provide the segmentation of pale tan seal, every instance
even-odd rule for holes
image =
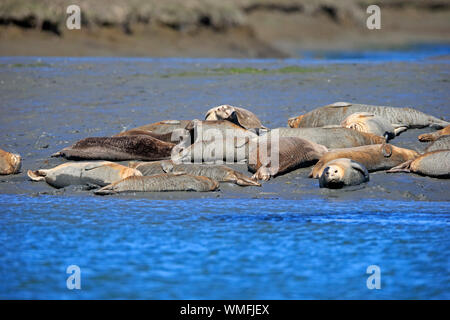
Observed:
[[[157,122],[137,127],[130,130],[139,130],[150,131],[157,134],[165,134],[170,133],[178,129],[183,129],[185,128],[187,124],[189,124],[191,120],[165,120]]]
[[[243,174],[224,165],[211,165],[203,164],[183,163],[177,164],[170,160],[165,160],[163,161],[130,163],[129,166],[138,170],[145,176],[166,173],[182,172],[197,176],[204,176],[220,182],[227,182],[236,184],[242,186],[261,186],[258,182]]]
[[[191,191],[204,192],[217,190],[219,186],[218,182],[209,178],[201,176],[195,176],[183,173],[166,173],[162,174],[149,176],[133,176],[113,183],[93,192],[96,194],[103,195],[125,192],[157,192],[180,191]]]
[[[347,158],[360,163],[366,167],[369,172],[390,169],[406,161],[416,159],[419,155],[419,153],[413,150],[401,148],[388,144],[381,144],[377,145],[370,145],[351,148],[337,149],[326,153],[316,164],[313,168],[310,177],[315,178],[319,178],[324,170],[327,163],[333,160],[341,158]]]
[[[440,150],[426,153],[413,160],[407,161],[391,169],[387,172],[391,173],[400,172],[411,172],[427,176],[439,178],[450,178],[450,150]]]
[[[334,189],[341,188],[347,186],[359,185],[365,182],[369,181],[369,173],[367,169],[362,164],[357,162],[350,159],[343,158],[339,158],[331,161],[325,164],[325,168],[319,178],[319,184],[320,188],[329,188]]]
[[[20,155],[11,153],[0,149],[0,175],[6,175],[15,174],[19,172],[21,168],[21,164],[22,162],[21,157]]]
[[[265,129],[256,115],[250,111],[245,109],[236,107],[229,105],[222,105],[215,107],[208,110],[205,116],[205,120],[226,120],[230,121],[247,129],[261,128]]]
[[[380,116],[376,115],[372,113],[364,112],[358,112],[350,115],[341,122],[341,127],[347,128],[366,133],[370,133],[379,136],[385,137],[387,141],[393,138],[408,128],[405,126],[399,125],[395,125],[391,124],[388,120]]]
[[[444,128],[433,133],[425,134],[420,135],[418,138],[420,141],[425,142],[430,141],[434,141],[440,137],[446,135],[450,135],[450,125]]]
[[[80,162],[71,162],[65,163],[50,169],[41,169],[34,171],[28,170],[27,174],[32,181],[44,181],[56,188],[62,188],[71,185],[90,185],[105,186],[119,180],[132,176],[142,176],[142,173],[138,170],[115,163],[106,161],[84,161]]]
[[[324,155],[328,150],[326,147],[304,139],[295,137],[279,137],[279,141],[275,138],[269,138],[270,134],[266,136],[259,137],[257,143],[250,145],[248,164],[249,171],[256,173],[251,177],[258,180],[268,180],[272,177],[286,173],[296,169],[300,167],[312,165]]]

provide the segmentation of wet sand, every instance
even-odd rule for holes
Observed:
[[[27,169],[49,168],[64,162],[63,159],[50,158],[51,154],[83,138],[91,136],[110,136],[123,130],[166,119],[201,119],[210,107],[225,103],[247,108],[259,116],[265,126],[272,128],[287,126],[287,119],[331,102],[344,101],[413,108],[450,120],[449,100],[450,93],[448,60],[425,60],[420,62],[300,64],[300,60],[167,59],[85,58],[0,58],[1,133],[0,148],[21,154],[23,158],[22,172],[18,175],[0,176],[0,193],[19,194],[94,197],[93,193],[78,187],[55,189],[43,183],[30,182],[26,174]],[[251,198],[312,199],[316,198],[350,200],[371,198],[378,199],[440,201],[450,201],[450,181],[409,174],[387,174],[383,172],[372,173],[370,182],[360,187],[337,190],[319,189],[318,181],[306,177],[312,168],[303,168],[265,182],[262,187],[243,187],[222,183],[218,192],[203,193],[185,192],[163,193],[133,193],[111,196],[124,198],[173,199],[206,198]],[[422,151],[427,145],[416,140],[419,134],[430,132],[430,129],[415,129],[407,131],[390,142],[395,145]],[[276,71],[292,65],[302,65],[290,74]],[[245,73],[230,72],[249,67],[266,72]],[[245,173],[246,165],[232,165]]]

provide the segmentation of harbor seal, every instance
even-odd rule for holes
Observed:
[[[369,133],[379,136],[385,137],[386,141],[388,141],[407,129],[407,126],[397,125],[395,127],[386,119],[372,113],[364,112],[358,112],[350,115],[341,122],[342,127],[351,129],[362,132]]]
[[[256,144],[250,144],[248,164],[248,170],[254,174],[252,178],[266,181],[273,177],[286,173],[301,167],[312,165],[324,155],[328,150],[326,147],[304,139],[295,137],[279,137],[278,142],[276,136],[270,138],[265,136],[259,137]]]
[[[357,162],[350,159],[343,158],[339,158],[331,161],[325,164],[325,168],[319,178],[319,184],[320,188],[327,188],[336,189],[341,188],[347,186],[358,185],[363,183],[369,181],[369,174],[366,168],[361,164]]]
[[[145,125],[137,127],[130,130],[139,130],[150,131],[157,134],[165,134],[170,133],[177,129],[183,129],[185,128],[187,124],[189,124],[191,120],[164,120],[158,122]]]
[[[385,138],[368,133],[356,131],[348,128],[279,128],[271,130],[271,132],[278,131],[280,137],[299,137],[325,146],[330,149],[353,147],[374,144],[380,144],[385,142]]]
[[[424,153],[441,150],[450,150],[450,135],[445,135],[441,136],[437,139],[429,144]]]
[[[95,194],[102,195],[113,194],[123,192],[156,192],[179,191],[191,191],[204,192],[217,190],[219,186],[218,182],[209,178],[201,176],[195,176],[183,173],[165,173],[163,174],[148,176],[133,176],[117,181],[98,190],[94,191]]]
[[[227,120],[208,120],[210,121],[192,120],[185,128],[190,134],[192,143],[200,141],[208,141],[212,139],[222,139],[245,138],[252,138],[258,136],[255,130],[248,130]]]
[[[178,143],[182,140],[183,136],[184,129],[177,129],[171,132],[163,134],[156,133],[151,131],[138,129],[130,129],[132,130],[125,131],[115,135],[112,137],[144,135],[152,137],[165,142],[174,143],[174,144]]]
[[[401,148],[388,144],[381,144],[377,145],[370,145],[351,148],[337,149],[326,153],[316,164],[313,168],[310,177],[315,178],[319,178],[324,170],[327,163],[333,160],[341,158],[347,158],[360,163],[366,167],[369,172],[390,169],[406,161],[416,159],[419,155],[419,153],[413,150]]]
[[[127,160],[144,160],[151,161],[168,159],[175,144],[165,142],[149,136],[138,135],[136,136],[104,137],[92,137],[83,139],[71,146],[63,149],[51,156],[56,157],[60,156],[69,159],[100,160],[120,161]]]
[[[71,185],[95,185],[103,187],[119,180],[132,176],[142,176],[142,174],[139,170],[131,168],[115,163],[107,161],[84,161],[80,162],[73,162],[65,163],[50,169],[41,169],[34,171],[28,170],[27,174],[30,179],[34,181],[44,181],[56,188],[62,188]]]
[[[423,142],[432,141],[434,141],[440,137],[446,135],[450,135],[450,125],[442,129],[432,133],[427,134],[423,134],[418,137],[419,140]]]
[[[138,170],[145,176],[166,173],[182,172],[197,176],[204,176],[220,182],[228,182],[243,186],[261,186],[258,182],[246,176],[240,172],[234,170],[224,165],[215,165],[199,164],[185,163],[177,164],[170,160],[164,160],[164,161],[133,163],[132,162],[129,166]]]
[[[208,110],[205,116],[205,120],[227,120],[232,122],[246,129],[262,128],[265,129],[256,115],[250,111],[245,109],[236,107],[229,105],[222,105],[215,107]]]
[[[11,153],[0,149],[0,175],[6,175],[15,174],[19,172],[21,168],[21,166],[22,160],[20,155]]]
[[[411,172],[427,176],[439,178],[450,178],[450,150],[440,150],[426,153],[413,160],[407,161],[387,171],[388,173],[403,172]]]
[[[448,122],[411,108],[400,108],[385,106],[377,106],[361,104],[354,104],[346,102],[340,102],[315,109],[303,115],[288,119],[288,125],[293,128],[302,127],[323,127],[333,125],[340,125],[345,118],[354,113],[361,112],[367,112],[384,118],[391,123],[394,127],[399,126],[403,126],[409,128],[417,128],[432,127],[438,129],[450,125]]]

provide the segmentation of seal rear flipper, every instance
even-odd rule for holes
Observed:
[[[427,142],[436,140],[436,136],[438,136],[434,133],[429,133],[431,134],[423,134],[418,136],[418,140],[422,142]]]
[[[33,181],[45,181],[45,173],[39,170],[34,171],[30,170],[28,170],[27,173],[28,177]]]
[[[52,154],[51,157],[63,157],[64,155],[65,154],[61,151],[59,151],[57,152]]]
[[[407,130],[407,127],[403,125],[399,124],[392,124],[392,125],[394,128],[394,132],[395,136],[397,136],[401,133]]]
[[[409,160],[405,162],[386,171],[387,173],[391,173],[404,172],[409,173],[411,172],[410,167],[413,160]]]
[[[115,194],[118,192],[114,190],[113,191],[111,184],[100,189],[94,191],[94,194],[97,195],[106,195]]]

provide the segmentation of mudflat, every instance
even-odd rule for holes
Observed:
[[[85,137],[110,136],[127,129],[166,119],[201,119],[207,110],[217,105],[228,104],[246,108],[256,114],[265,126],[271,128],[286,127],[288,118],[336,101],[342,101],[413,108],[449,120],[450,116],[449,63],[447,59],[431,59],[408,62],[362,63],[310,63],[295,59],[285,60],[138,58],[0,58],[0,75],[1,117],[0,148],[23,156],[21,174],[0,177],[0,194],[48,194],[93,197],[92,192],[75,186],[57,190],[44,183],[31,182],[26,175],[27,169],[50,168],[66,161],[58,158],[50,158],[51,154]],[[225,198],[340,199],[344,200],[375,199],[449,201],[450,181],[411,174],[387,174],[383,172],[371,173],[369,182],[361,187],[338,190],[320,190],[318,180],[307,178],[311,168],[303,168],[263,183],[261,187],[241,187],[221,182],[220,191],[205,193],[182,192],[164,193],[134,193],[112,196],[124,198],[175,199],[202,198]],[[418,135],[433,131],[428,128],[408,130],[390,142],[397,146],[423,151],[428,145],[417,140]],[[248,174],[246,165],[230,165],[235,169]]]

